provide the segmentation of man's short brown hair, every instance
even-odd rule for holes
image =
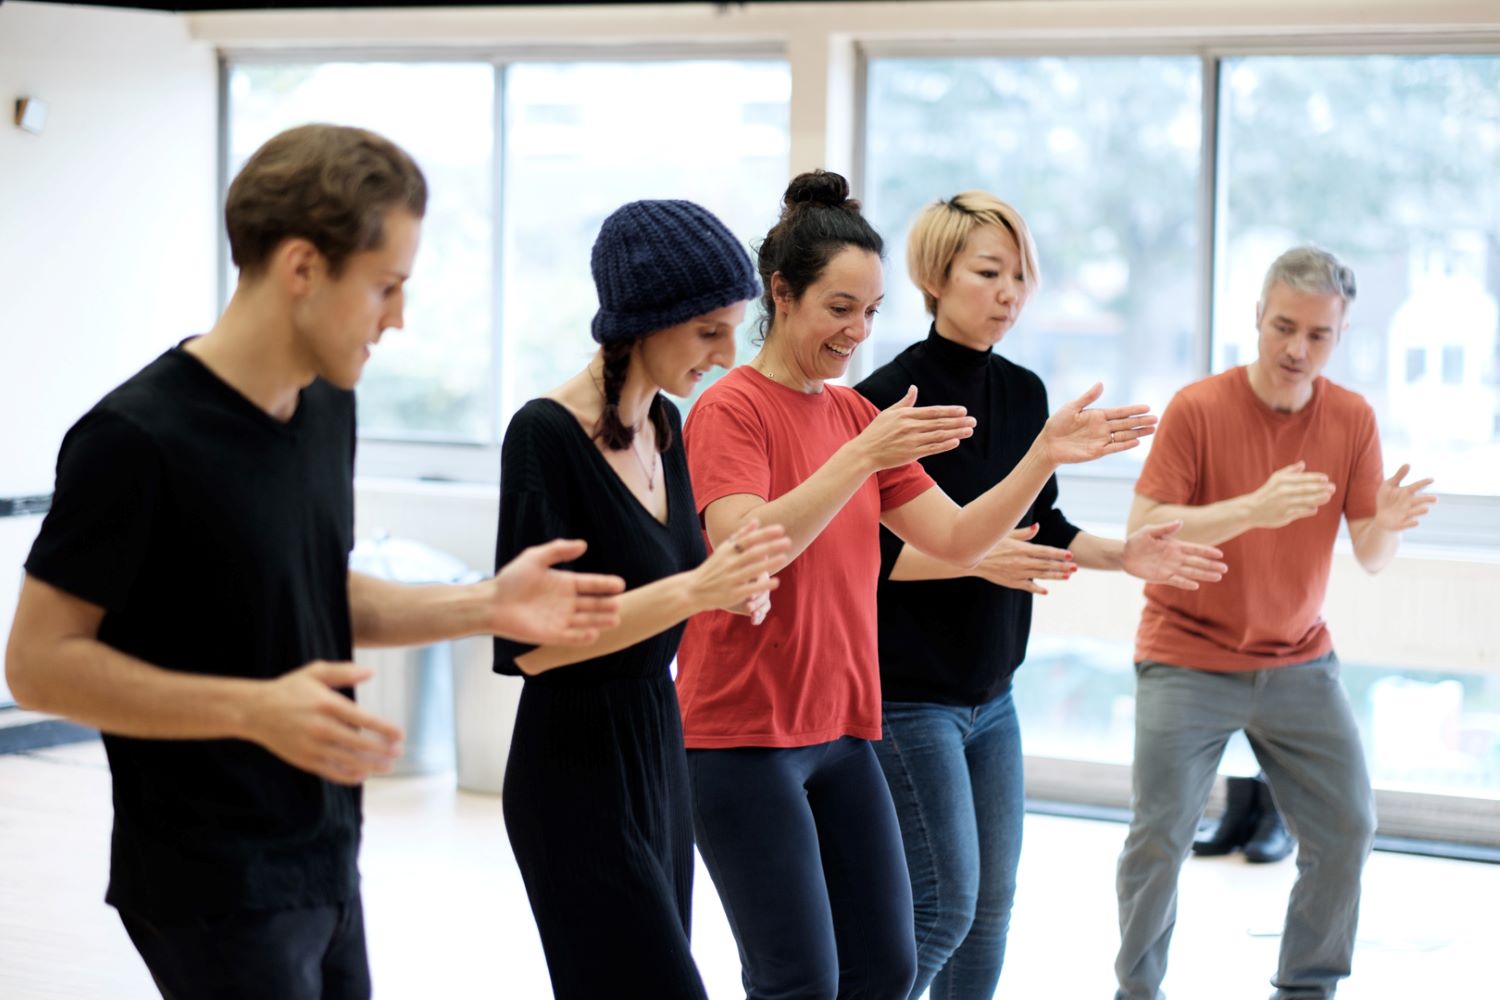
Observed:
[[[254,276],[264,269],[276,247],[287,238],[305,238],[327,259],[331,273],[337,276],[351,255],[382,246],[384,213],[395,207],[421,218],[425,212],[428,187],[414,160],[401,148],[378,134],[359,128],[314,123],[287,130],[270,139],[249,158],[229,187],[224,212],[232,260],[244,275]]]

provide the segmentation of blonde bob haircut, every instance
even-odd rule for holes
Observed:
[[[995,225],[1009,232],[1015,239],[1020,252],[1021,271],[1028,293],[1035,290],[1041,278],[1035,245],[1027,224],[1015,208],[988,192],[969,190],[930,205],[919,214],[912,225],[907,246],[907,263],[909,275],[922,293],[926,311],[935,316],[937,300],[931,289],[940,289],[946,284],[953,263],[974,231],[983,226]]]

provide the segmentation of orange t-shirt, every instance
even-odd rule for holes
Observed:
[[[1315,514],[1277,529],[1253,529],[1219,545],[1230,568],[1224,579],[1191,592],[1153,583],[1145,587],[1146,604],[1137,635],[1136,658],[1213,671],[1253,670],[1304,662],[1327,654],[1333,646],[1321,613],[1341,514],[1351,521],[1372,517],[1383,468],[1374,412],[1364,398],[1319,376],[1308,404],[1296,413],[1277,412],[1255,395],[1244,366],[1199,381],[1181,390],[1166,409],[1134,492],[1167,504],[1203,506],[1257,490],[1273,472],[1303,459],[1308,471],[1327,473],[1337,488],[1331,500]]]
[[[820,744],[847,735],[870,740],[881,739],[881,705],[877,648],[876,593],[880,562],[879,529],[881,512],[905,504],[935,485],[917,462],[871,475],[794,562],[781,571],[771,613],[759,627],[743,616],[715,610],[691,618],[678,651],[678,689],[686,745],[691,748],[792,747]],[[689,414],[683,432],[698,511],[731,494],[750,494],[772,501],[802,483],[875,418],[879,410],[852,389],[828,384],[819,394],[806,394],[780,385],[748,366],[738,367],[708,389]]]

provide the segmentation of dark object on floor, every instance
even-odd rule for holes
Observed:
[[[0,728],[0,754],[15,753],[40,749],[61,745],[83,742],[99,738],[99,731],[63,720],[45,720],[36,722]]]
[[[1295,847],[1295,841],[1287,830],[1272,799],[1269,787],[1263,780],[1255,779],[1258,817],[1253,830],[1242,848],[1247,861],[1254,863],[1268,863],[1280,861],[1290,855]]]
[[[1285,827],[1273,800],[1269,786],[1261,776],[1252,778],[1230,777],[1226,778],[1226,810],[1215,828],[1200,835],[1192,845],[1193,853],[1200,856],[1221,856],[1242,848],[1247,860],[1253,863],[1267,863],[1279,861],[1290,855],[1295,848],[1295,841]]]
[[[1243,846],[1250,838],[1260,817],[1259,790],[1264,784],[1256,778],[1228,777],[1226,781],[1226,809],[1216,828],[1194,840],[1192,852],[1200,856],[1219,856],[1227,854]]]

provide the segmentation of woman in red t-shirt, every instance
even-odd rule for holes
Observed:
[[[738,940],[748,997],[824,995],[905,998],[915,974],[910,884],[890,793],[869,741],[881,738],[875,608],[881,524],[921,551],[950,562],[974,565],[1014,527],[1057,466],[1126,450],[1155,428],[1145,406],[1087,410],[1103,390],[1098,385],[1054,414],[1007,478],[960,509],[915,461],[958,446],[975,424],[960,406],[917,407],[915,390],[882,412],[852,390],[829,382],[844,375],[851,354],[867,337],[883,293],[882,244],[838,174],[817,171],[794,178],[785,195],[783,213],[759,249],[765,343],[752,363],[733,370],[705,393],[688,418],[684,432],[696,500],[710,543],[722,542],[749,519],[783,525],[792,542],[773,613],[758,630],[726,612],[692,618],[678,653],[678,682],[699,846]]]

